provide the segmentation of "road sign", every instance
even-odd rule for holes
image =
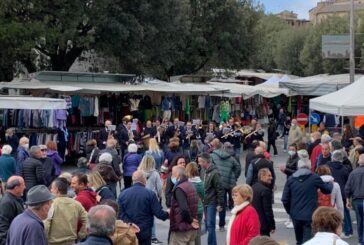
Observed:
[[[319,114],[315,113],[311,113],[310,118],[310,123],[313,125],[318,125],[320,123],[320,119],[321,119]]]
[[[308,116],[306,114],[302,113],[301,113],[297,115],[297,119],[296,119],[298,124],[301,125],[306,125],[308,122]]]

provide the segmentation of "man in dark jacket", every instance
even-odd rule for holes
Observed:
[[[332,161],[325,164],[330,168],[330,170],[335,182],[339,184],[344,205],[344,222],[343,231],[345,235],[349,237],[349,236],[353,234],[351,219],[349,210],[346,206],[345,186],[347,181],[349,177],[349,170],[343,165],[344,155],[343,151],[341,150],[335,150],[332,154]]]
[[[317,200],[318,200],[317,190],[320,189],[323,194],[330,194],[333,187],[333,183],[325,183],[318,175],[311,172],[311,164],[309,159],[302,159],[298,161],[298,170],[290,177],[288,179],[284,187],[282,198],[282,202],[286,211],[292,219],[294,227],[296,239],[298,245],[302,244],[308,240],[311,239],[312,235],[311,229],[312,215],[318,206]]]
[[[249,166],[248,173],[247,171],[246,183],[250,185],[251,186],[258,182],[258,173],[260,169],[264,168],[268,168],[270,171],[273,177],[272,183],[270,185],[271,189],[273,190],[275,182],[275,178],[276,178],[273,166],[273,162],[270,161],[265,158],[264,154],[264,150],[262,147],[258,146],[257,148],[256,146],[255,153],[256,157],[254,158]]]
[[[31,188],[36,185],[45,184],[44,173],[43,163],[40,160],[42,156],[41,148],[38,146],[32,146],[29,151],[30,157],[26,159],[23,163],[23,166],[22,170],[21,175],[24,179],[26,187],[26,192]]]
[[[46,186],[42,185],[38,185],[31,188],[28,192],[26,205],[28,205],[27,209],[16,217],[11,224],[9,229],[6,243],[10,245],[48,245],[48,243],[44,229],[44,225],[42,220],[46,219],[51,206],[51,200],[55,198],[50,192]]]
[[[222,206],[222,210],[219,214],[219,226],[221,231],[225,230],[224,229],[225,223],[226,207],[233,208],[232,195],[232,189],[236,184],[237,181],[240,176],[241,171],[241,167],[235,158],[229,154],[226,150],[222,149],[222,144],[219,142],[216,147],[216,148],[210,155],[212,163],[218,168],[220,175],[221,184],[224,191],[224,205]],[[229,197],[228,199],[227,194]]]
[[[106,143],[109,137],[110,136],[114,136],[115,131],[110,131],[110,128],[109,128],[112,124],[113,123],[109,120],[106,120],[104,124],[105,127],[100,130],[99,137],[97,140],[97,145],[100,150],[102,150],[106,148]]]
[[[223,188],[221,184],[220,176],[218,168],[211,163],[211,159],[209,153],[202,153],[198,158],[198,163],[201,167],[201,178],[204,183],[205,193],[204,205],[206,212],[206,226],[208,233],[208,245],[215,245],[217,244],[215,231],[216,227],[216,212],[222,211],[222,205],[224,205],[224,193]]]
[[[0,245],[4,245],[6,241],[8,230],[14,218],[18,215],[24,211],[24,206],[22,198],[25,187],[24,179],[19,176],[13,176],[8,179],[6,186],[6,191],[4,195],[0,201]]]
[[[354,208],[358,225],[357,226],[358,236],[359,240],[359,244],[364,244],[364,225],[363,227],[364,220],[364,216],[363,212],[364,206],[364,190],[363,186],[364,174],[364,153],[359,156],[358,162],[359,166],[350,173],[348,180],[345,186],[345,195],[347,199],[347,208]]]
[[[278,154],[276,144],[277,133],[277,129],[276,125],[274,121],[274,118],[271,118],[269,123],[268,132],[268,141],[267,152],[270,153],[270,146],[272,146],[274,151],[274,155],[276,155]]]
[[[132,179],[133,181],[133,186],[129,188],[124,190],[120,195],[118,200],[120,211],[118,218],[128,223],[133,223],[137,225],[140,229],[140,231],[137,235],[138,239],[140,245],[150,245],[152,236],[152,229],[154,216],[162,220],[166,220],[169,216],[168,212],[163,211],[161,204],[160,204],[156,195],[152,190],[145,188],[146,182],[147,181],[144,175],[144,172],[138,170],[133,173]]]
[[[42,155],[40,160],[43,164],[45,185],[48,186],[50,186],[54,179],[55,180],[57,177],[56,172],[55,165],[52,159],[53,158],[48,157],[47,154],[47,146],[45,145],[39,145]]]
[[[295,145],[291,145],[288,149],[288,153],[289,157],[288,158],[285,166],[280,166],[280,168],[281,172],[287,175],[287,179],[295,172],[297,171],[297,165],[299,158],[298,154],[297,153],[297,146]]]
[[[245,165],[244,174],[245,178],[247,176],[247,172],[250,164],[252,160],[256,157],[255,152],[255,148],[259,146],[259,141],[253,141],[249,147],[247,151],[246,157],[245,160]]]
[[[80,245],[86,245],[103,244],[108,245],[106,244],[112,245],[113,243],[110,238],[113,234],[115,229],[116,215],[115,211],[111,207],[107,205],[98,205],[90,209],[88,213],[87,219],[88,229],[88,235],[84,242],[78,243]]]
[[[275,224],[272,205],[273,199],[273,193],[269,186],[272,180],[272,175],[267,167],[259,170],[258,177],[259,181],[252,186],[253,192],[253,200],[252,204],[258,213],[261,226],[260,229],[260,235],[270,236],[271,233],[274,233],[275,229],[276,229]]]
[[[188,181],[188,179],[185,174],[185,168],[181,166],[174,166],[172,170],[172,180],[175,184],[173,189],[173,193],[171,202],[170,221],[170,244],[185,244],[194,243],[197,234],[197,230],[199,227],[197,216],[198,197],[195,189],[192,183]]]

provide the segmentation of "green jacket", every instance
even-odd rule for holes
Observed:
[[[206,206],[211,204],[216,205],[220,205],[221,207],[224,203],[224,193],[223,188],[221,184],[220,176],[218,168],[215,165],[211,164],[210,165],[207,170],[203,169],[202,168],[201,174],[201,178],[204,184],[205,193],[205,197],[203,203]]]
[[[221,183],[223,188],[227,190],[233,188],[236,184],[237,181],[240,176],[241,172],[241,167],[237,160],[224,150],[218,149],[219,150],[215,150],[210,154],[212,163],[218,168],[221,178]]]
[[[198,198],[198,216],[201,217],[202,217],[203,213],[203,201],[205,197],[204,183],[202,182],[201,178],[197,176],[198,177],[189,178],[189,182],[191,182],[194,186],[196,190]]]

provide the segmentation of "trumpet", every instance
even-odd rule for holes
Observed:
[[[225,139],[230,136],[234,136],[236,133],[240,132],[241,135],[248,135],[251,131],[249,129],[243,128],[239,128],[237,129],[236,129],[232,131],[225,133],[221,138]]]

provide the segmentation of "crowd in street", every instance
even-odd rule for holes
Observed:
[[[193,124],[190,120],[183,125],[178,118],[148,121],[141,127],[135,127],[129,117],[125,117],[120,125],[113,127],[111,120],[107,120],[98,137],[87,142],[85,155],[77,160],[77,170],[71,173],[62,171],[63,158],[58,154],[56,142],[50,141],[45,145],[34,145],[29,148],[29,139],[23,135],[19,140],[11,129],[6,130],[6,140],[1,148],[0,169],[2,196],[0,203],[0,244],[18,245],[25,244],[35,245],[108,244],[161,244],[157,236],[155,219],[169,220],[168,244],[201,244],[201,236],[206,234],[208,245],[217,245],[216,226],[222,231],[226,231],[226,245],[247,244],[280,244],[269,237],[276,229],[273,207],[277,174],[274,169],[278,169],[288,177],[283,190],[282,203],[290,218],[287,227],[293,227],[297,244],[348,244],[344,241],[354,233],[349,209],[353,208],[356,215],[359,244],[364,244],[364,142],[360,134],[355,134],[348,124],[343,134],[327,129],[323,122],[317,131],[306,137],[295,119],[290,119],[281,108],[278,115],[270,117],[266,130],[254,118],[245,126],[238,118],[232,117],[218,127],[214,122]],[[289,152],[286,164],[275,167],[270,154],[270,148],[277,155],[276,140],[280,137],[284,140],[284,152]],[[246,184],[236,184],[241,175],[245,176]],[[227,221],[226,214],[229,209],[232,216]],[[241,163],[243,150],[248,152]],[[267,145],[264,139],[266,133]]]

